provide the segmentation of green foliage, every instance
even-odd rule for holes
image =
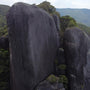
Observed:
[[[59,50],[64,52],[64,49],[63,48],[59,48]]]
[[[61,75],[58,77],[54,75],[50,75],[47,79],[47,82],[48,80],[51,84],[58,83],[63,83],[65,88],[67,89],[68,81],[67,77],[65,75]]]
[[[90,36],[90,27],[87,26],[80,23],[77,23],[77,26],[86,33]]]
[[[43,9],[51,15],[56,14],[60,19],[60,14],[57,12],[55,7],[50,4],[50,2],[45,1],[41,3],[37,6]]]
[[[38,6],[48,12],[51,13],[55,12],[57,10],[53,7],[55,6],[50,5],[50,2],[45,1],[43,2],[38,5]]]
[[[10,74],[9,65],[9,52],[7,50],[1,49],[0,50],[0,90],[9,90],[9,86],[10,76],[9,72]]]
[[[2,26],[4,27],[0,27],[0,37],[3,36],[7,36],[8,34],[7,29],[7,25]]]
[[[60,75],[59,78],[59,83],[64,83],[68,84],[68,80],[66,76],[64,75]]]
[[[81,88],[84,89],[84,85],[81,85]]]
[[[67,29],[65,28],[77,26],[77,24],[74,18],[73,18],[69,16],[63,16],[60,18],[61,24],[61,29],[63,32]]]
[[[65,88],[69,88],[67,87],[68,83],[68,78],[64,75],[60,75],[59,78],[59,83],[63,83]]]
[[[47,82],[48,80],[51,84],[56,83],[57,83],[59,78],[54,75],[50,75],[47,79]]]
[[[0,37],[3,36],[9,35],[8,34],[7,29],[6,16],[7,13],[9,9],[9,6],[4,5],[0,5]]]
[[[0,15],[0,37],[6,34],[7,33],[7,29],[6,20],[5,16]]]
[[[58,60],[56,58],[55,63],[55,65],[58,65]]]
[[[64,64],[60,64],[58,67],[58,69],[63,70],[67,69],[66,68],[66,65]]]

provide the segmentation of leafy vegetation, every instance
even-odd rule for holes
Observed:
[[[51,75],[47,78],[47,82],[48,80],[51,84],[56,83],[58,82],[59,78],[52,74],[53,75]]]
[[[43,9],[49,13],[52,13],[56,11],[54,10],[56,10],[54,6],[50,5],[50,2],[45,1],[41,3],[38,5],[38,6]]]
[[[52,84],[57,83],[63,83],[65,88],[67,89],[68,82],[68,78],[64,75],[61,75],[58,77],[52,74],[53,75],[50,75],[46,80],[50,83]]]
[[[74,18],[73,18],[69,16],[63,16],[60,18],[61,26],[61,30],[64,31],[65,31],[66,28],[71,27],[77,26],[77,24]]]
[[[90,27],[88,27],[82,24],[78,23],[76,23],[75,19],[70,16],[66,15],[68,16],[64,16],[60,17],[60,15],[56,10],[56,8],[49,3],[50,2],[45,1],[41,3],[37,6],[43,9],[48,12],[51,16],[55,14],[58,15],[58,16],[60,20],[60,26],[61,28],[60,33],[62,38],[64,32],[66,29],[67,28],[76,26],[80,28],[89,35],[90,35]],[[10,90],[9,85],[9,79],[10,81],[9,75],[9,71],[10,73],[9,68],[9,52],[7,50],[1,49],[0,52],[0,90]],[[3,36],[7,36],[8,34],[7,30],[6,15],[9,8],[9,6],[1,5],[0,6],[0,37]],[[54,75],[50,75],[47,79],[51,84],[52,82],[52,84],[57,82],[62,83],[64,84],[65,88],[67,88],[68,80],[66,76],[65,75],[61,75],[58,77]],[[58,65],[58,60],[55,60],[55,62],[59,69],[65,70],[66,69],[66,65],[62,64],[64,65]],[[78,17],[80,16],[79,14]],[[63,48],[62,49],[63,51]]]
[[[60,75],[59,78],[59,83],[63,83],[65,88],[67,89],[68,87],[67,88],[68,82],[68,78],[64,75]]]
[[[7,31],[7,26],[6,19],[6,15],[9,9],[9,6],[4,5],[0,5],[0,38],[2,36],[6,36],[8,34]]]
[[[45,1],[41,3],[37,6],[39,7],[46,11],[47,12],[51,15],[56,14],[60,19],[60,14],[57,12],[55,7],[50,4],[50,2]]]
[[[66,69],[66,65],[64,64],[60,64],[58,67],[58,69],[65,70]]]
[[[55,7],[50,4],[50,2],[45,1],[41,3],[37,6],[43,9],[51,15],[51,16],[55,14],[56,15],[59,17],[60,21],[61,30],[60,35],[63,36],[63,34],[66,28],[76,26],[76,21],[74,20],[75,19],[69,16],[66,16],[60,17],[60,14],[57,12]]]
[[[7,50],[1,49],[0,50],[0,90],[10,90],[10,84],[9,86],[10,82],[9,84],[10,80],[10,75],[9,62],[9,52]]]
[[[10,90],[10,75],[9,62],[9,54],[8,50],[0,49],[0,90]],[[0,5],[0,37],[5,36],[9,35],[8,34],[7,29],[6,16],[8,9],[9,11],[9,6],[4,5]]]
[[[80,23],[77,23],[77,26],[82,30],[88,34],[90,37],[90,27],[87,26]]]
[[[8,34],[7,29],[7,25],[2,26],[4,27],[0,27],[0,37],[3,36],[7,36]]]

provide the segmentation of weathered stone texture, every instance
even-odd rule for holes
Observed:
[[[87,43],[87,37],[85,35],[80,29],[76,28],[72,28],[67,30],[66,31],[64,35],[64,48],[66,61],[67,67],[67,74],[69,81],[69,90],[84,90],[84,85],[85,81],[84,83],[84,77],[85,79],[83,69],[87,62],[87,56],[86,58],[87,54],[87,48],[88,50]]]
[[[7,16],[7,20],[9,29],[10,50],[10,59],[12,71],[12,77],[13,89],[11,90],[33,90],[35,86],[36,85],[41,81],[47,76],[54,71],[54,62],[56,55],[56,54],[58,47],[58,43],[57,45],[58,40],[58,36],[55,24],[53,18],[47,13],[41,9],[35,6],[26,4],[24,3],[15,3],[10,9]]]

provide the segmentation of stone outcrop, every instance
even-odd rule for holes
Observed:
[[[24,3],[15,3],[10,9],[7,16],[7,21],[9,29],[10,50],[10,61],[11,65],[12,81],[12,90],[33,90],[37,84],[41,81],[47,76],[53,72],[54,72],[54,61],[56,57],[56,53],[58,48],[58,36],[57,31],[53,18],[47,13],[41,9],[33,5],[29,5]]]
[[[35,90],[65,90],[65,89],[62,83],[56,83],[52,84],[45,80],[46,81],[43,81],[39,84]]]
[[[84,68],[84,72],[85,84],[84,90],[90,90],[90,39],[87,35],[87,52],[86,59],[87,57],[86,62],[87,60],[85,67]]]
[[[86,58],[87,54],[88,47],[87,44],[88,40],[87,37],[80,29],[76,28],[72,28],[67,30],[66,31],[64,35],[64,48],[66,61],[67,67],[67,76],[69,80],[69,90],[84,90],[85,81],[84,80],[85,78],[84,73],[84,69],[83,69],[85,66],[87,62],[87,56]]]
[[[60,32],[60,21],[58,20],[60,20],[58,16],[57,15],[53,15],[53,18],[58,32],[59,30]]]

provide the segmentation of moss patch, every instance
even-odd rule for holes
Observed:
[[[48,80],[51,84],[56,83],[58,82],[59,78],[52,74],[53,75],[51,75],[47,78],[47,82]]]

